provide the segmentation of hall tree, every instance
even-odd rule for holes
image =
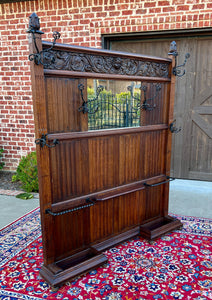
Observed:
[[[32,86],[36,135],[40,197],[44,263],[40,275],[54,287],[107,262],[107,257],[101,252],[139,234],[151,241],[170,231],[182,226],[180,221],[168,215],[168,200],[170,175],[171,137],[174,130],[173,117],[175,78],[174,74],[176,45],[172,42],[168,58],[155,57],[138,54],[74,46],[56,43],[57,33],[55,33],[54,43],[43,41],[37,16],[33,14],[30,18],[29,35]],[[125,92],[130,84],[135,84],[138,90],[138,94],[130,94],[139,101],[130,111],[135,111],[140,120],[134,125],[113,126],[112,108],[126,116],[126,105],[121,108],[114,104],[112,95],[106,104],[107,110],[111,109],[108,119],[103,119],[108,125],[102,129],[96,128],[90,129],[90,116],[97,113],[103,105],[100,94],[106,92],[105,88],[97,95],[90,99],[87,94],[87,83],[94,79],[111,84],[117,88],[126,84]],[[96,100],[97,107],[88,106]],[[104,114],[102,109],[102,119]]]

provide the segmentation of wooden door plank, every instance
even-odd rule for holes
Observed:
[[[194,112],[192,114],[192,119],[199,128],[211,139],[212,139],[212,125],[206,122],[198,113]],[[212,107],[211,108],[212,110]]]
[[[197,107],[195,107],[194,106],[193,111],[201,115],[211,115],[212,113],[212,106],[201,106]],[[212,96],[212,93],[211,94]]]

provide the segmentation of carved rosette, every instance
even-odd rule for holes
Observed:
[[[103,55],[98,55],[83,53],[68,52],[64,51],[52,50],[51,51],[44,53],[44,65],[46,69],[59,70],[63,70],[81,72],[86,72],[102,74],[108,74],[129,75],[134,76],[155,77],[159,77],[168,78],[169,70],[168,64],[164,63],[160,63],[149,61],[145,61],[127,58],[111,56]]]

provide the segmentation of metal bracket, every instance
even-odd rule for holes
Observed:
[[[166,175],[166,179],[168,180],[164,181],[154,184],[150,184],[144,183],[144,186],[149,187],[153,187],[161,185],[169,182],[175,180],[175,178],[167,176]]]
[[[47,148],[52,148],[56,146],[58,143],[59,145],[59,141],[56,139],[53,140],[53,144],[51,145],[47,143],[47,135],[49,134],[42,134],[41,138],[35,140],[35,144],[38,145],[40,145],[41,149],[42,148],[45,146],[49,147]]]
[[[32,33],[35,47],[37,53],[33,53],[28,56],[29,61],[34,61],[36,65],[42,64],[43,66],[47,66],[54,62],[55,58],[53,56],[51,59],[49,64],[44,64],[44,57],[45,53],[51,50],[52,50],[56,43],[56,40],[60,38],[60,33],[56,31],[53,32],[53,37],[54,39],[51,47],[47,49],[40,51],[39,50],[37,46],[35,33],[39,34],[43,34],[43,32],[38,29],[40,29],[40,25],[38,16],[34,13],[29,17],[29,28],[27,31],[27,33]]]
[[[172,134],[173,133],[177,133],[181,131],[181,127],[178,128],[174,125],[176,124],[176,120],[175,120],[170,124],[169,128]]]
[[[156,84],[155,88],[156,92],[155,90],[155,95],[152,97],[147,99],[146,96],[147,86],[141,86],[140,89],[143,90],[144,94],[144,100],[141,107],[142,108],[145,110],[151,111],[152,110],[156,107],[156,104],[152,105],[152,106],[148,103],[146,102],[148,102],[155,99],[156,98],[158,94],[161,89],[161,84],[157,83],[159,84]]]
[[[144,100],[142,104],[142,105],[139,105],[139,107],[141,106],[142,109],[149,111],[153,110],[156,106],[156,104],[150,105],[148,102],[155,99],[156,98],[158,94],[161,89],[161,84],[159,83],[158,82],[155,86],[155,93],[152,97],[147,99],[147,95],[146,97],[147,91],[147,86],[141,84],[140,90],[142,90],[144,94]],[[133,88],[132,86],[128,86],[127,88],[130,92],[132,98],[139,101],[139,104],[141,100],[133,96]]]
[[[30,62],[31,61],[35,60],[34,61],[36,65],[42,64],[44,67],[50,65],[52,62],[53,64],[55,59],[52,55],[52,57],[49,64],[45,64],[44,61],[44,57],[45,53],[51,50],[52,50],[56,43],[56,40],[60,38],[60,33],[56,31],[53,32],[53,37],[54,39],[51,47],[47,49],[45,49],[39,52],[36,42],[36,39],[35,34],[36,33],[32,32],[35,46],[37,53],[30,54],[28,58]]]
[[[84,85],[83,84],[79,84],[78,86],[78,90],[79,89],[81,94],[81,98],[83,102],[81,106],[78,109],[79,112],[83,112],[84,115],[86,113],[91,114],[95,114],[98,110],[98,105],[95,107],[93,111],[90,111],[87,105],[88,101],[85,101],[83,93],[84,87]],[[93,102],[97,100],[98,100],[99,94],[103,91],[104,87],[101,85],[100,84],[97,88],[96,97],[91,100],[89,100],[89,102]]]
[[[176,43],[177,42],[173,41],[170,46],[170,50],[168,54],[171,55],[173,55],[175,58],[175,66],[174,66],[172,71],[174,75],[180,77],[184,76],[186,71],[181,69],[180,68],[184,67],[187,61],[190,57],[190,54],[188,53],[185,54],[185,59],[183,64],[177,66],[177,57],[178,55]]]
[[[185,66],[186,63],[188,58],[190,58],[190,54],[188,53],[186,53],[184,63],[180,65],[176,66],[176,55],[175,58],[175,67],[173,69],[173,74],[176,76],[181,77],[185,75],[185,69],[182,71],[180,68]]]

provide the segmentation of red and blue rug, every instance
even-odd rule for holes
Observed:
[[[151,246],[145,239],[137,238],[124,243],[105,252],[109,262],[105,265],[64,285],[57,292],[53,292],[48,284],[40,278],[39,273],[42,263],[42,246],[39,210],[37,209],[0,231],[0,299],[9,300],[21,299],[28,300],[48,299],[79,300],[83,299],[110,300],[174,299],[190,299],[199,300],[212,299],[212,220],[192,217],[177,216],[184,224],[183,229],[164,236],[156,241]]]

